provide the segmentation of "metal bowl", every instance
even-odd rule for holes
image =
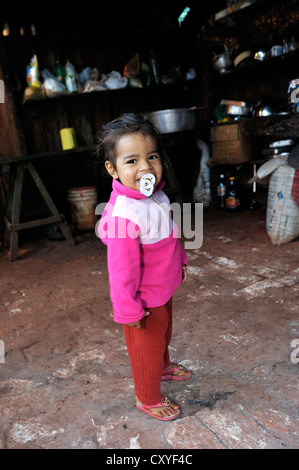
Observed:
[[[169,109],[156,111],[148,113],[146,116],[154,125],[160,134],[165,134],[190,130],[194,130],[197,124],[196,115],[197,114],[193,111],[197,108],[177,108],[173,109]]]
[[[225,100],[221,100],[220,104],[221,104],[224,113],[233,116],[246,116],[250,115],[252,110],[251,107],[246,104],[247,103],[243,101]]]
[[[272,107],[268,105],[262,105],[258,107],[254,110],[254,116],[257,117],[265,117],[270,116],[274,114],[274,111]]]
[[[255,52],[254,59],[259,61],[263,61],[267,58],[267,54],[266,51],[262,50],[258,50],[260,51]]]

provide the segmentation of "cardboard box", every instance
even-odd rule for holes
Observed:
[[[252,159],[252,142],[250,130],[250,121],[243,120],[235,124],[226,124],[211,128],[211,134],[210,134],[212,146],[212,164],[236,164],[246,162]]]

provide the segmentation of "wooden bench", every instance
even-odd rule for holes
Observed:
[[[57,223],[66,240],[74,246],[75,242],[66,223],[64,215],[59,212],[36,169],[33,162],[38,159],[65,156],[75,153],[88,152],[92,148],[87,146],[67,150],[30,155],[26,155],[4,159],[0,159],[0,165],[6,173],[10,171],[11,175],[10,188],[8,198],[7,209],[5,219],[5,245],[10,247],[10,260],[15,261],[18,256],[18,235],[20,231],[48,224]],[[24,176],[25,171],[31,176],[50,213],[49,216],[20,223],[22,192]]]

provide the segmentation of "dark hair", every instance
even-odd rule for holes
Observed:
[[[122,115],[118,118],[104,125],[96,137],[97,141],[94,154],[95,160],[97,164],[103,163],[108,160],[112,164],[115,169],[116,165],[116,149],[120,138],[126,135],[139,132],[144,136],[152,136],[157,142],[158,147],[159,143],[158,133],[151,121],[141,114],[138,115],[134,113],[128,113]]]

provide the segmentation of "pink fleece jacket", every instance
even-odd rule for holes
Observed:
[[[179,240],[177,227],[171,218],[169,199],[162,190],[164,183],[160,181],[150,199],[137,191],[126,187],[114,178],[113,183],[113,190],[97,227],[98,235],[107,246],[107,259],[110,288],[110,295],[113,307],[114,321],[124,324],[134,322],[142,319],[146,308],[161,306],[169,300],[182,281],[182,266],[187,263],[187,256]]]

